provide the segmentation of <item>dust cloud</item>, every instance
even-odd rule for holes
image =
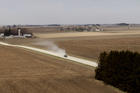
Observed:
[[[41,41],[34,43],[34,44],[42,46],[47,48],[47,50],[61,55],[65,55],[66,53],[66,51],[65,50],[61,48],[52,41]]]

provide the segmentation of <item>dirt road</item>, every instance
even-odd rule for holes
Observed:
[[[95,67],[99,66],[98,65],[96,62],[90,61],[85,59],[79,58],[73,56],[69,56],[65,57],[63,56],[67,54],[59,54],[59,53],[46,50],[38,48],[31,47],[29,46],[19,45],[15,45],[2,42],[0,42],[0,45],[8,46],[12,48],[12,47],[16,47],[30,50],[35,51],[40,53],[44,53],[45,54],[54,56],[67,60],[69,60],[79,63],[90,66]]]

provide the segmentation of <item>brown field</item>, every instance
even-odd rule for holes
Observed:
[[[68,54],[69,54],[82,57],[92,59],[90,60],[94,59],[97,60],[100,53],[106,51],[108,52],[112,50],[130,50],[136,52],[134,51],[139,52],[140,52],[140,35],[134,35],[130,36],[107,36],[93,37],[75,38],[75,41],[74,38],[67,40],[62,41],[60,40],[61,41],[58,40],[56,41],[59,46],[67,50]]]
[[[118,35],[116,36],[123,35],[135,35],[140,34],[140,33],[139,29],[138,31],[111,31],[97,32],[77,32],[63,33],[45,33],[47,34],[43,33],[34,33],[34,35],[40,38],[48,38],[46,39],[51,38],[61,38],[76,37],[82,37],[89,36],[87,37],[92,36],[111,36]]]
[[[46,33],[41,34],[43,33],[34,34],[39,37],[38,38],[32,39],[11,39],[3,40],[4,42],[8,42],[14,44],[19,44],[33,46],[41,48],[48,49],[44,46],[41,46],[33,44],[34,43],[44,41],[51,41],[55,42],[58,46],[65,49],[69,55],[72,55],[85,58],[86,59],[93,60],[97,60],[100,53],[104,51],[117,50],[128,50],[140,52],[140,31],[107,31],[105,32],[85,32],[67,33],[52,33],[54,34]]]
[[[95,68],[90,67],[64,60],[50,56],[38,53],[17,48],[15,48],[0,46],[0,59],[1,57],[0,64],[0,93],[121,93],[121,92],[114,88],[103,84],[103,83],[98,81],[94,79],[94,74],[95,76],[94,70]],[[45,48],[47,47],[43,46],[34,45],[35,42],[48,41],[53,41],[60,47],[66,49],[67,53],[70,55],[72,55],[85,58],[85,59],[96,60],[101,52],[103,51],[118,50],[130,50],[140,52],[140,31],[129,31],[131,32],[125,31],[114,31],[112,32],[91,32],[85,33],[87,32],[77,33],[64,33],[44,34],[46,33],[35,34],[40,38],[32,39],[3,39],[2,41],[15,44],[19,44],[32,46],[47,49]]]
[[[91,60],[97,60],[100,53],[104,51],[117,50],[128,50],[140,52],[140,31],[110,31],[108,32],[86,32],[70,33],[66,33],[48,34],[38,34],[38,37],[43,38],[40,40],[49,40],[53,41],[60,47],[66,49],[67,53],[71,55],[77,56],[90,59]]]
[[[71,62],[67,62],[66,60],[62,60],[51,56],[45,55],[38,53],[25,50],[18,48],[2,46],[0,44],[0,93],[120,93],[117,89],[113,88],[102,83],[94,79],[94,68],[89,67]]]

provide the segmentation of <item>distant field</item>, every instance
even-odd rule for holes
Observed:
[[[34,35],[40,38],[63,38],[66,37],[64,38],[73,37],[78,37],[93,36],[105,36],[120,35],[136,35],[140,34],[140,31],[104,31],[102,32],[77,32],[63,33],[34,33]]]
[[[117,50],[128,50],[140,52],[140,31],[110,31],[112,32],[108,31],[110,32],[87,32],[69,33],[63,33],[45,34],[46,33],[42,34],[34,34],[39,37],[35,39],[14,39],[4,40],[5,42],[9,42],[15,44],[21,44],[38,47],[45,49],[47,48],[45,46],[41,46],[35,45],[33,44],[37,42],[48,41],[52,41],[56,43],[59,47],[66,49],[67,53],[71,55],[77,56],[92,60],[97,60],[100,53],[104,51]]]
[[[97,60],[100,53],[104,51],[117,50],[128,50],[140,52],[140,31],[111,31],[107,32],[89,32],[65,33],[46,34],[38,34],[36,35],[42,39],[40,40],[51,40],[55,42],[62,48],[66,49],[66,50],[68,53],[69,54],[81,57],[88,58],[92,60],[94,59]]]
[[[62,40],[57,39],[56,42],[60,47],[66,49],[66,50],[68,53],[69,54],[82,57],[91,59],[91,60],[95,59],[96,61],[98,58],[100,53],[105,51],[118,50],[129,50],[133,51],[140,52],[140,35],[133,35],[129,36],[125,35],[126,36],[121,35],[123,36],[105,36],[89,37],[70,38],[67,40],[63,39],[65,40],[60,39]]]

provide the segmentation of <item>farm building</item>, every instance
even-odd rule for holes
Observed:
[[[0,36],[3,37],[9,37],[9,36],[23,38],[30,38],[34,35],[33,34],[29,32],[25,29],[23,28],[19,28],[13,27],[7,26],[9,27],[4,27],[0,32]]]

